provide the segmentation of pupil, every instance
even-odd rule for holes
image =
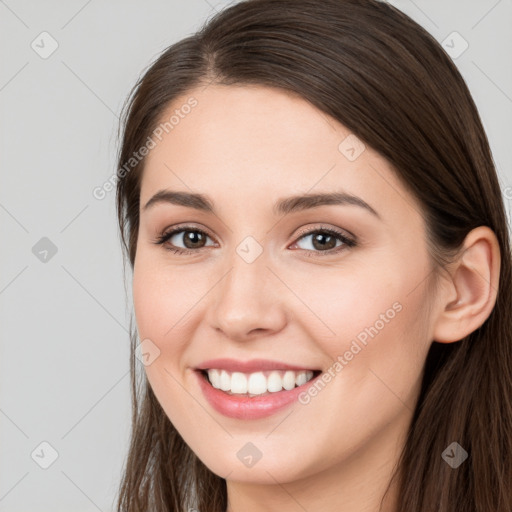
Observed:
[[[334,248],[335,245],[335,239],[332,235],[320,233],[313,237],[313,244],[316,249],[329,249]],[[326,238],[332,240],[330,241],[334,243],[329,244],[325,242]],[[317,243],[319,244],[317,247]]]
[[[185,238],[185,244],[188,248],[196,248],[196,244],[200,243],[199,244],[199,248],[201,246],[200,242],[202,241],[202,234],[198,232],[188,232],[188,233]],[[191,246],[186,242],[191,242],[192,246],[193,247],[189,247]]]

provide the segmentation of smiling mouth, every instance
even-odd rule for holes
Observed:
[[[205,369],[199,371],[203,377],[211,386],[224,392],[229,395],[246,396],[251,397],[260,396],[264,396],[283,391],[288,391],[304,385],[319,375],[322,370],[270,370],[247,373],[237,372],[232,372],[222,369]]]

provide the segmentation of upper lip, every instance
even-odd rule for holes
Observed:
[[[197,370],[218,369],[223,369],[230,372],[236,372],[249,373],[268,370],[289,370],[298,371],[315,370],[310,367],[289,364],[278,361],[267,360],[263,359],[255,359],[247,361],[243,361],[227,358],[222,358],[220,359],[212,359],[203,362],[196,367]]]

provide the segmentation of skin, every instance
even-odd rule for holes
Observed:
[[[161,353],[146,369],[148,380],[167,415],[192,450],[211,471],[227,480],[229,512],[322,510],[351,512],[378,511],[403,444],[418,396],[424,362],[432,341],[455,342],[482,325],[494,306],[499,272],[499,248],[493,232],[485,227],[476,228],[468,236],[458,259],[436,281],[419,205],[398,180],[390,164],[369,146],[352,162],[337,148],[351,131],[298,96],[263,86],[211,86],[192,90],[172,103],[161,119],[166,119],[192,96],[199,102],[149,153],[142,178],[140,222],[133,278],[134,307],[140,340],[149,339]],[[402,307],[307,405],[296,403],[269,417],[257,420],[241,420],[224,417],[213,409],[202,394],[192,369],[208,358],[227,357],[243,360],[262,358],[327,370],[350,349],[353,340],[397,303]],[[277,200],[294,194],[343,191],[364,199],[380,216],[354,205],[328,205],[280,216],[271,210]],[[153,242],[158,236],[183,222],[207,232],[204,247],[193,254],[178,255]],[[144,204],[160,189],[206,194],[215,205],[215,215],[180,205],[159,203],[144,211]],[[337,240],[338,253],[325,255],[303,231],[316,234],[321,225],[355,235],[357,246],[349,247]],[[235,250],[248,235],[254,238],[264,251],[253,263],[247,263]],[[236,454],[249,441],[263,454],[255,465],[246,468]],[[381,510],[395,511],[396,488],[392,485]],[[166,243],[186,247],[182,231]]]

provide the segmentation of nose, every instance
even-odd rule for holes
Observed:
[[[249,340],[255,337],[266,336],[276,333],[283,329],[287,321],[284,287],[282,283],[268,267],[268,262],[263,254],[254,261],[249,263],[235,253],[230,261],[231,266],[225,275],[217,285],[210,304],[209,319],[210,326],[225,337],[237,341]]]

